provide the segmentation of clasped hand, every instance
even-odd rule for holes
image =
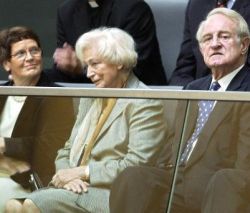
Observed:
[[[85,174],[84,175],[85,167],[75,167],[77,168],[63,169],[58,171],[53,177],[51,183],[57,188],[63,188],[70,191],[77,193],[87,192],[88,190],[89,183],[84,180]]]

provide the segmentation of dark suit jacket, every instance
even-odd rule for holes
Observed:
[[[170,85],[179,85],[184,86],[188,84],[189,82],[207,75],[210,73],[209,69],[205,65],[204,61],[199,49],[198,43],[195,37],[199,25],[202,20],[204,20],[209,11],[215,7],[217,0],[189,0],[186,11],[185,23],[183,36],[183,40],[181,46],[180,52],[177,60],[177,64],[175,69],[172,74],[170,81]],[[244,17],[250,27],[250,0],[236,0],[236,1],[232,8],[238,12]],[[250,55],[248,58],[248,63],[250,66]]]
[[[100,26],[117,27],[122,29],[131,34],[135,41],[139,57],[138,64],[135,70],[137,77],[146,84],[159,85],[166,85],[167,83],[161,59],[156,33],[155,24],[152,12],[147,3],[141,0],[103,0],[102,4],[101,21]],[[68,0],[58,7],[57,30],[58,31],[57,40],[58,46],[61,47],[65,41],[74,47],[79,36],[92,29],[90,18],[90,7],[87,0]],[[79,76],[75,79],[71,79],[67,76],[57,70],[53,70],[52,77],[58,81],[70,81],[87,82],[86,77],[84,79]]]
[[[228,102],[218,101],[215,106],[198,138],[197,143],[185,167],[180,168],[178,175],[178,179],[175,191],[176,194],[182,194],[186,205],[191,208],[191,212],[199,212],[201,207],[202,199],[210,180],[217,171],[226,168],[235,168],[249,171],[250,167],[249,160],[250,162],[250,127],[249,123],[250,115],[250,105],[246,102]],[[230,91],[250,91],[250,73],[248,67],[244,66],[241,70],[230,83],[227,90]],[[190,101],[190,105],[188,109],[186,121],[187,125],[186,131],[183,132],[183,139],[184,143],[190,138],[195,127],[198,111],[197,101]],[[194,90],[208,90],[211,82],[211,76],[208,76],[190,83],[187,87],[187,89]],[[181,132],[179,127],[183,127],[183,119],[176,119],[176,133],[174,143],[178,144]],[[177,111],[180,112],[187,109],[185,105],[179,104]],[[175,149],[173,153],[177,153]]]
[[[6,148],[5,155],[11,157],[27,161],[31,164],[32,169],[37,172],[44,184],[47,184],[50,180],[55,171],[54,162],[58,149],[64,146],[65,141],[68,139],[74,122],[74,112],[72,99],[63,97],[37,97],[28,96],[21,110],[14,127],[12,134],[10,138],[5,138],[5,144]],[[41,78],[37,86],[46,86],[54,84],[47,80],[46,82],[43,75],[43,81]],[[2,112],[7,98],[6,96],[0,96],[0,112]],[[8,86],[10,83],[6,83]]]
[[[218,213],[224,212],[231,213],[246,213],[250,212],[250,171],[243,170],[239,169],[222,169],[210,180],[208,190],[206,191],[205,198],[206,202],[204,204],[202,208],[206,210],[204,213],[211,213],[209,212]],[[231,202],[235,200],[237,202]]]
[[[189,100],[184,100],[178,102],[175,124],[173,129],[175,134],[169,136],[160,156],[160,169],[155,167],[138,167],[127,169],[115,180],[111,188],[110,201],[110,213],[120,212],[124,213],[131,212],[149,213],[154,212],[161,213],[166,212],[166,207],[169,200],[170,189],[173,187],[173,196],[170,213],[201,213],[202,201],[206,204],[207,200],[203,200],[205,194],[208,190],[212,180],[220,172],[227,169],[245,171],[250,171],[250,126],[249,122],[250,116],[250,104],[247,102],[226,102],[218,101],[210,115],[206,124],[201,132],[197,143],[186,166],[177,166],[178,170],[175,185],[172,185],[173,177],[173,172],[175,167],[177,154],[182,136],[184,144],[189,139],[195,127],[198,111],[198,101],[191,101],[187,109],[187,104]],[[244,66],[231,82],[227,90],[232,91],[250,91],[250,75],[249,68]],[[192,90],[208,90],[212,79],[210,75],[192,82],[185,88]],[[236,185],[237,195],[241,196],[246,194],[243,187],[237,188]],[[249,183],[245,184],[248,179],[242,181],[243,186],[247,186],[249,191]],[[230,200],[230,202],[238,202],[235,200]],[[222,206],[228,204],[223,203]],[[186,117],[186,123],[184,123]],[[211,211],[205,211],[210,213]]]

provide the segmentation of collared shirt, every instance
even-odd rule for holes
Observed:
[[[6,101],[1,115],[0,118],[0,136],[3,137],[11,137],[13,130],[15,126],[16,121],[23,106],[25,102],[26,98],[26,96],[21,96],[17,97],[13,96],[9,96]]]
[[[242,65],[236,69],[223,77],[222,78],[218,80],[218,82],[220,85],[221,86],[219,90],[217,91],[226,91],[227,88],[233,79],[242,68],[245,65]],[[211,85],[214,81],[217,81],[213,78],[211,84],[210,83],[210,87]]]
[[[227,8],[231,9],[235,3],[236,0],[229,0],[227,3]]]
[[[218,82],[220,85],[221,87],[216,91],[226,91],[226,90],[230,83],[237,74],[242,68],[245,65],[242,65],[236,69],[232,72],[231,72],[223,77],[224,78],[219,79]],[[199,135],[194,142],[187,158],[187,162],[190,157],[198,141]],[[217,102],[218,101],[214,101],[213,105],[213,109],[214,108]],[[211,83],[210,86],[210,88],[212,83],[216,81],[214,78],[213,78]]]

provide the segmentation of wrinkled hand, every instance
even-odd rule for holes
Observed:
[[[61,188],[65,185],[71,181],[75,180],[76,179],[84,179],[85,175],[84,173],[85,171],[85,167],[74,167],[76,168],[64,169],[60,170],[54,175],[52,179],[52,183],[55,187],[60,188]]]
[[[73,75],[81,74],[82,67],[80,61],[78,60],[74,50],[71,45],[67,44],[69,43],[64,43],[63,47],[61,48],[57,48],[55,51],[53,56],[54,60],[54,61],[59,69],[68,74]]]
[[[71,181],[64,185],[63,188],[69,191],[73,191],[75,193],[81,194],[79,193],[85,192],[85,194],[88,190],[89,183],[86,182],[81,180],[82,179],[75,179]]]
[[[4,156],[1,156],[0,159],[0,171],[9,175],[10,175],[14,174],[18,172],[21,173],[29,170],[30,168],[30,167],[29,163],[12,158]]]

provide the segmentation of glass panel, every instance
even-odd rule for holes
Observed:
[[[87,130],[83,138],[89,141],[96,130],[98,123],[93,123],[96,116],[100,119],[103,104],[107,104],[104,100],[111,100],[106,98],[49,97],[43,96],[7,96],[1,95],[0,100],[1,115],[0,120],[0,135],[4,142],[5,152],[0,156],[0,187],[4,185],[5,191],[1,190],[0,207],[2,212],[4,203],[10,198],[23,197],[31,190],[29,182],[30,173],[21,173],[30,169],[37,174],[44,187],[50,182],[55,172],[54,163],[56,156],[60,156],[56,164],[57,168],[67,168],[69,163],[73,165],[79,165],[84,156],[78,150],[87,150],[87,146],[74,149],[75,154],[70,154],[65,150],[58,152],[64,146],[66,141],[77,144],[78,138],[82,137],[80,128],[87,129],[95,128],[90,134]],[[128,170],[131,177],[137,178],[138,183],[145,180],[153,181],[152,189],[160,183],[164,183],[164,189],[159,188],[154,192],[161,197],[156,207],[165,210],[168,202],[168,193],[165,189],[165,185],[171,185],[173,175],[165,170],[170,166],[174,168],[175,161],[171,153],[172,146],[170,142],[173,135],[172,131],[175,119],[175,115],[177,100],[138,99],[120,98],[116,102],[106,120],[97,134],[97,142],[92,150],[88,161],[91,187],[108,190],[113,182],[120,173],[128,167],[135,170]],[[138,176],[138,172],[145,169],[145,174]],[[127,176],[122,176],[122,182],[127,182]],[[127,209],[132,209],[133,203],[128,203]],[[118,192],[115,187],[112,193],[116,196]],[[68,163],[63,165],[65,154]],[[155,200],[151,200],[152,205],[155,209]],[[144,199],[140,205],[144,206]],[[173,164],[169,165],[170,158]],[[188,102],[183,101],[183,106]],[[76,121],[76,127],[72,127]],[[151,192],[148,197],[151,199]],[[78,159],[73,158],[78,155]],[[92,113],[87,114],[88,110]],[[181,116],[184,118],[185,113]]]
[[[190,101],[185,122],[186,129],[183,132],[183,144],[180,151],[177,174],[173,190],[173,195],[170,212],[176,213],[183,212],[249,212],[249,186],[250,135],[250,104],[247,102],[231,102],[219,101],[211,103],[203,103],[207,111],[201,110],[203,113],[199,120],[201,130],[195,140],[189,140],[195,131],[196,127],[196,121],[199,114],[198,105],[198,101]],[[189,144],[192,144],[191,154],[184,160],[182,158]],[[213,109],[204,125],[204,127],[201,120],[206,120],[205,116],[209,113],[209,104],[215,104]],[[180,144],[176,143],[177,147]]]
[[[97,189],[106,200],[102,203],[98,201],[94,202],[97,207],[110,208],[110,212],[136,212],[212,212],[236,209],[242,212],[248,212],[249,196],[249,133],[250,106],[248,102],[232,101],[217,101],[200,134],[191,154],[184,163],[180,162],[185,147],[194,130],[198,114],[198,100],[185,100],[138,98],[119,98],[108,115],[97,135],[97,142],[91,150],[90,155],[83,165],[89,165],[90,185],[88,189],[90,194]],[[31,179],[28,172],[26,177],[19,174],[31,168],[38,176],[44,186],[50,182],[55,172],[54,162],[59,149],[63,147],[66,141],[77,143],[77,138],[83,135],[86,142],[94,132],[89,135],[79,129],[90,129],[98,123],[93,123],[103,110],[101,106],[110,98],[64,97],[29,96],[25,99],[18,96],[12,98],[2,95],[0,99],[1,114],[0,119],[0,146],[4,136],[6,148],[4,154],[0,154],[0,188],[5,190],[0,190],[0,212],[6,200],[12,197],[26,196],[23,192],[24,187],[31,187],[27,179]],[[65,160],[73,165],[80,165],[85,155],[78,151],[87,150],[86,145],[75,148],[71,155],[65,150],[59,152],[59,156],[68,156]],[[56,164],[58,169],[68,168],[68,164],[64,165],[65,161],[60,157]],[[13,181],[8,177],[16,173],[11,179],[21,183],[27,184],[22,186],[16,184],[13,189]],[[96,99],[102,101],[95,104],[95,108],[90,108]],[[73,145],[66,143],[69,147],[73,150]],[[78,123],[73,127],[77,119],[78,114]],[[86,116],[88,111],[91,111],[90,115]],[[79,199],[84,199],[80,193]],[[11,127],[12,121],[16,124]],[[72,93],[80,91],[76,89]],[[89,117],[87,121],[85,117]]]

